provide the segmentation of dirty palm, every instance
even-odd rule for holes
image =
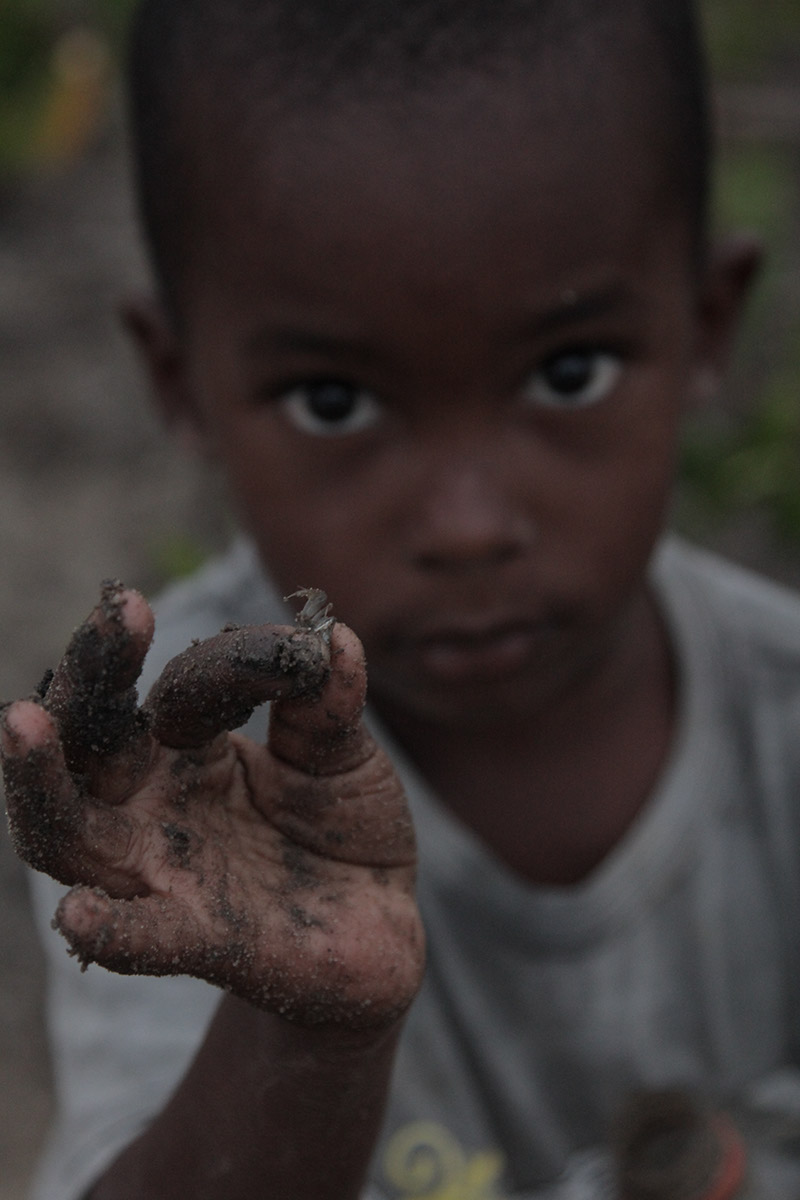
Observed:
[[[2,714],[2,757],[10,822],[16,850],[25,861],[69,886],[54,920],[83,965],[93,961],[120,973],[187,974],[207,979],[255,1005],[305,1024],[342,1024],[356,1028],[386,1025],[408,1006],[420,983],[423,941],[413,894],[416,845],[405,799],[393,767],[361,722],[367,681],[362,648],[354,633],[331,618],[324,593],[305,588],[296,624],[226,628],[216,636],[194,644],[170,662],[140,707],[135,684],[155,629],[151,610],[138,593],[108,582],[97,607],[75,633],[43,696],[9,705]],[[235,732],[258,705],[272,700],[268,739],[262,746]]]

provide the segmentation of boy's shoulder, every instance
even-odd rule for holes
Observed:
[[[732,687],[769,679],[778,690],[787,689],[800,695],[800,593],[787,586],[676,537],[670,537],[660,547],[653,563],[653,578],[656,589],[664,598],[668,619],[682,631],[684,642],[720,659]]]
[[[660,544],[654,562],[654,572],[657,579],[669,588],[681,587],[691,589],[695,595],[704,594],[716,612],[746,626],[752,624],[761,628],[766,618],[771,639],[786,637],[791,645],[795,643],[800,632],[800,592],[752,569],[734,562],[715,552],[690,543],[679,536],[669,536]]]

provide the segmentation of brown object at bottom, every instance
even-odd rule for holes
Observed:
[[[626,1105],[618,1123],[616,1141],[616,1175],[619,1200],[732,1200],[743,1193],[746,1171],[746,1156],[743,1142],[733,1123],[725,1116],[710,1109],[689,1093],[678,1090],[636,1093]]]

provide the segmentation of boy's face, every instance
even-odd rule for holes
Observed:
[[[549,702],[620,644],[670,493],[681,412],[710,375],[685,211],[664,199],[665,185],[644,140],[619,121],[526,111],[488,90],[462,96],[433,121],[399,124],[360,112],[325,118],[318,135],[302,120],[257,155],[229,149],[232,183],[211,186],[183,288],[182,395],[210,448],[224,465],[241,513],[279,587],[287,594],[301,585],[326,589],[338,618],[351,624],[366,645],[373,694],[428,719],[459,722],[522,718]]]

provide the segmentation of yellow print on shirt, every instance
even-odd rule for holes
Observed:
[[[398,1200],[503,1200],[500,1183],[504,1163],[503,1156],[497,1151],[487,1150],[468,1155],[446,1128],[433,1122],[418,1121],[400,1128],[390,1139],[385,1153],[383,1165],[386,1179],[399,1193]]]

